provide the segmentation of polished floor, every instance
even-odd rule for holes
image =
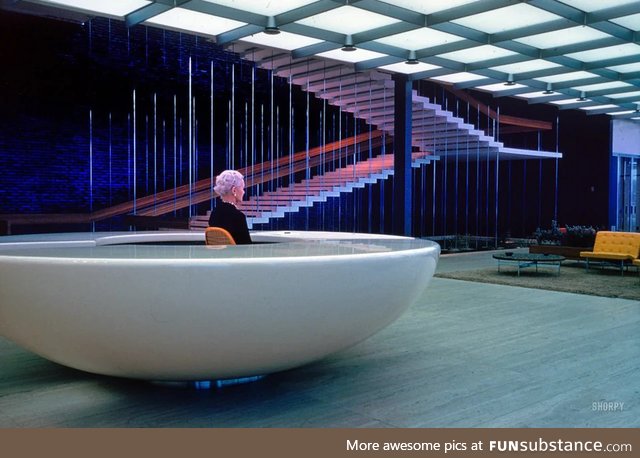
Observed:
[[[308,366],[270,376],[250,384],[208,389],[125,380],[83,373],[46,361],[0,337],[0,427],[640,427],[640,302],[435,278],[418,303],[389,327],[355,347]],[[438,271],[483,267],[492,263],[490,252],[442,256]]]

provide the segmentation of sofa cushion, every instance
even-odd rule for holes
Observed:
[[[640,233],[604,231],[598,231],[596,237],[594,247],[591,253],[628,255],[630,259],[638,258],[640,254]],[[605,256],[599,256],[604,258]]]
[[[636,258],[628,254],[617,253],[613,252],[588,252],[584,251],[580,252],[580,256],[584,258],[608,259],[615,260],[632,260]]]

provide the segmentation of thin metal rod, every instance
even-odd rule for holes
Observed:
[[[189,111],[188,128],[189,135],[188,136],[188,154],[189,176],[188,189],[189,205],[188,216],[192,217],[192,183],[193,179],[192,172],[193,138],[193,120],[192,111],[193,107],[192,96],[192,59],[189,55],[188,77],[188,107]]]
[[[93,122],[92,111],[90,108],[89,113],[89,211],[93,213]]]
[[[137,211],[137,154],[136,115],[136,91],[134,88],[132,97],[133,109],[133,117],[132,121],[133,125],[133,187],[133,214],[135,215]]]
[[[209,115],[211,119],[209,135],[209,143],[211,146],[209,157],[209,181],[210,179],[209,188],[209,206],[213,208],[213,194],[214,178],[213,155],[213,127],[215,123],[214,121],[213,98],[214,98],[213,87],[213,59],[210,63],[211,82],[210,98]]]
[[[558,180],[559,164],[557,156],[555,162],[555,177],[554,200],[554,220],[557,221],[558,219]],[[560,151],[559,150],[559,115],[556,121],[556,152]]]
[[[173,178],[174,200],[174,216],[176,215],[177,209],[177,185],[178,187],[177,178],[177,154],[178,150],[177,139],[178,134],[177,127],[177,97],[174,93],[173,108]]]
[[[495,248],[499,247],[498,246],[499,230],[499,184],[500,148],[498,148],[496,156],[495,173],[495,229]],[[498,105],[497,110],[496,131],[496,140],[499,141],[499,126],[500,112],[500,108]]]
[[[157,186],[157,95],[158,94],[154,93],[153,100],[153,149],[154,159],[153,163],[154,179],[153,187],[154,191],[154,195],[153,199],[154,203],[154,215],[156,210]]]

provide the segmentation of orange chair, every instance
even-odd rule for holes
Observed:
[[[206,245],[212,245],[210,246],[221,245],[236,245],[236,244],[232,236],[226,229],[219,227],[207,227],[205,230],[205,237]]]

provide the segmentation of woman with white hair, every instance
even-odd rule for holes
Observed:
[[[213,190],[217,193],[221,200],[212,211],[209,220],[209,226],[215,226],[224,228],[231,234],[234,239],[236,244],[250,244],[252,243],[248,229],[246,217],[237,207],[237,204],[241,202],[243,198],[245,185],[243,175],[234,170],[226,170],[216,177],[216,183]]]

